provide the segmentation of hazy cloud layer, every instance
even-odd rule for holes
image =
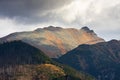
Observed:
[[[88,26],[93,29],[101,36],[104,38],[108,39],[115,38],[119,39],[120,34],[119,29],[120,31],[120,0],[0,0],[0,28],[2,29],[2,33],[0,33],[0,36],[4,34],[16,31],[29,30],[34,29],[39,26],[43,26],[42,27],[49,25],[52,25],[70,27],[74,27],[79,28],[83,26]],[[9,29],[7,31],[6,29],[9,25]]]

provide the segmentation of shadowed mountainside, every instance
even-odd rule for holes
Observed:
[[[81,71],[81,70],[90,74],[94,76],[99,80],[120,80],[120,41],[114,40],[110,40],[112,41],[99,43],[92,45],[86,45],[88,44],[81,45],[74,49],[70,51],[58,59],[59,62],[66,64],[80,71]]]
[[[71,80],[71,79],[76,80],[96,80],[93,77],[87,74],[80,72],[77,71],[69,67],[58,63],[52,60],[41,51],[38,49],[24,42],[20,41],[11,41],[13,42],[9,42],[0,44],[0,80]],[[66,75],[69,78],[69,79],[66,79]],[[62,79],[61,78],[62,76]]]

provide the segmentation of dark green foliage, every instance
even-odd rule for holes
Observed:
[[[67,75],[69,75],[75,79],[72,79],[72,80],[76,79],[74,80],[81,80],[79,79],[86,80],[95,80],[95,78],[89,74],[79,71],[75,70],[75,69],[65,65],[63,65],[63,69]]]
[[[96,80],[95,77],[92,76],[89,74],[83,72],[84,72],[78,71],[75,69],[71,67],[64,64],[59,63],[58,59],[53,59],[54,61],[53,61],[53,64],[54,64],[62,68],[67,75],[71,76],[77,79],[82,79],[82,80]],[[60,79],[65,77],[62,77]],[[59,79],[59,78],[58,79]]]
[[[22,76],[23,80],[27,78],[31,78],[30,80],[32,79],[33,80],[38,80],[42,77],[46,79],[44,80],[52,80],[54,78],[55,78],[54,80],[64,80],[65,78],[65,76],[62,76],[58,74],[60,73],[53,75],[51,74],[54,74],[50,72],[53,72],[46,69],[40,67],[36,67],[41,65],[47,63],[54,65],[56,65],[56,66],[61,68],[65,74],[65,75],[69,75],[68,77],[69,79],[67,80],[93,80],[95,79],[91,76],[87,74],[80,72],[77,71],[73,69],[68,66],[63,65],[56,62],[52,60],[41,51],[38,49],[28,44],[21,41],[14,41],[12,42],[8,42],[1,44],[0,45],[0,79],[8,80],[9,77],[9,80],[18,80],[19,77]],[[55,77],[59,76],[61,77],[57,78]],[[33,76],[35,78],[32,78]],[[43,70],[48,70],[46,71]],[[38,69],[39,68],[41,69]],[[36,70],[37,69],[39,70]]]
[[[8,65],[21,64],[38,64],[45,63],[49,63],[51,62],[50,57],[49,59],[46,55],[45,56],[43,52],[32,46],[28,44],[21,41],[13,41],[15,42],[10,42],[4,43],[0,45],[0,63],[1,67],[2,65],[6,65],[10,64]]]
[[[78,78],[72,76],[66,75],[67,76],[63,76],[58,78],[52,79],[55,80],[80,80],[82,79]]]
[[[62,63],[66,64],[80,71],[82,71],[90,74],[101,80],[111,80],[109,79],[116,80],[120,80],[120,72],[119,74],[120,66],[120,42],[115,40],[113,40],[109,42],[105,42],[92,45],[81,45],[61,57],[60,57],[58,61]]]

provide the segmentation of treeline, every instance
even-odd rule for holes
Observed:
[[[94,77],[93,77],[89,75],[84,73],[78,72],[77,71],[73,69],[68,66],[63,65],[58,63],[59,62],[54,61],[47,56],[41,51],[38,49],[28,44],[21,41],[15,41],[11,42],[8,42],[0,44],[0,80],[95,80]],[[45,66],[41,68],[40,66],[43,64],[49,64],[57,67],[51,69],[50,66]],[[61,73],[62,70],[62,75]],[[48,68],[45,68],[46,67]],[[56,71],[57,70],[59,71]]]
[[[0,45],[0,66],[7,65],[12,65],[16,64],[14,65],[19,64],[34,64],[49,63],[51,60],[45,55],[44,54],[44,53],[36,48],[28,44],[21,41],[15,41],[13,42],[9,42],[1,44]]]

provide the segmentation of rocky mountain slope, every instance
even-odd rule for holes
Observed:
[[[62,63],[66,64],[80,71],[81,71],[81,70],[86,72],[94,76],[99,80],[120,80],[120,41],[114,40],[112,40],[108,42],[104,42],[91,45],[81,45],[74,49],[70,51],[61,57],[60,57],[58,61]]]
[[[89,29],[88,27],[84,27],[79,30],[80,29],[69,28],[65,28],[49,26],[50,27],[40,28],[39,28],[33,31],[25,32],[19,32],[13,33],[0,39],[1,44],[3,42],[17,40],[21,40],[34,46],[40,49],[41,50],[47,55],[52,58],[55,58],[60,56],[73,49],[79,45],[82,44],[94,44],[100,42],[104,42],[104,40],[103,39],[98,37],[94,32],[94,31]]]
[[[28,44],[21,41],[12,41],[14,42],[9,42],[1,44],[0,45],[0,80],[96,80],[93,77],[87,74],[80,72],[77,71],[69,67],[58,63],[52,60],[48,57],[41,51],[34,47]]]

